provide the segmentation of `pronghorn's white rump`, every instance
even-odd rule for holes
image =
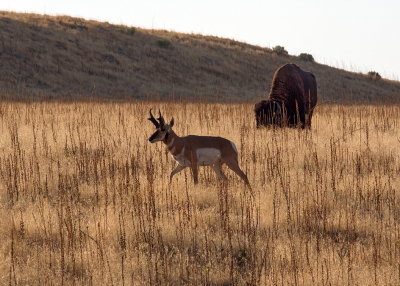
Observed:
[[[149,120],[155,125],[157,130],[150,136],[149,140],[152,144],[161,140],[166,145],[173,158],[177,161],[178,165],[170,174],[170,182],[172,181],[172,177],[187,167],[191,168],[195,184],[198,184],[198,166],[211,166],[220,179],[227,179],[223,173],[221,168],[224,163],[232,170],[247,184],[250,189],[250,185],[247,177],[240,168],[238,164],[238,151],[234,142],[221,137],[205,136],[200,136],[190,135],[183,137],[176,135],[172,128],[174,124],[173,118],[169,124],[167,124],[159,111],[158,121],[155,119],[150,110],[150,116]]]
[[[237,147],[236,146],[234,142],[230,141],[235,152],[238,153]]]

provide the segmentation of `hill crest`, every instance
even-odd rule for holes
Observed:
[[[112,99],[171,99],[225,101],[235,102],[256,101],[267,96],[274,71],[280,66],[289,62],[295,63],[303,69],[314,73],[317,79],[320,102],[361,102],[366,103],[400,101],[400,82],[385,80],[372,80],[365,75],[349,72],[317,63],[304,61],[295,56],[279,56],[270,49],[219,37],[188,34],[158,30],[150,30],[64,16],[51,16],[0,11],[0,88],[2,97],[16,99],[35,98],[46,99],[50,98],[63,99],[91,98]]]

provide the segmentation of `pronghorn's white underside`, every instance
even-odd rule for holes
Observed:
[[[196,150],[198,165],[201,166],[206,166],[211,165],[217,162],[221,157],[221,151],[215,148],[201,148]]]
[[[221,151],[215,148],[200,148],[196,150],[197,160],[197,165],[200,166],[207,166],[211,165],[215,163],[219,160],[221,159]],[[173,156],[173,157],[177,162],[179,165],[184,166],[190,166],[190,161],[185,158],[184,155],[184,148],[183,148],[180,154]]]

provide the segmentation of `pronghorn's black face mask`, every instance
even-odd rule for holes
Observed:
[[[157,130],[152,134],[148,140],[152,143],[165,140],[166,139],[174,124],[174,120],[173,117],[169,124],[166,124],[164,119],[159,110],[159,118],[155,119],[150,108],[150,118],[148,118],[155,126]]]

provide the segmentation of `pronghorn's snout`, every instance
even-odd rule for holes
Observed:
[[[154,138],[157,132],[155,133],[154,133],[149,137],[148,141],[151,143],[153,143]]]
[[[150,136],[148,140],[149,140],[150,143],[154,143],[160,141],[164,140],[165,134],[161,134],[164,133],[159,130],[158,130]]]

